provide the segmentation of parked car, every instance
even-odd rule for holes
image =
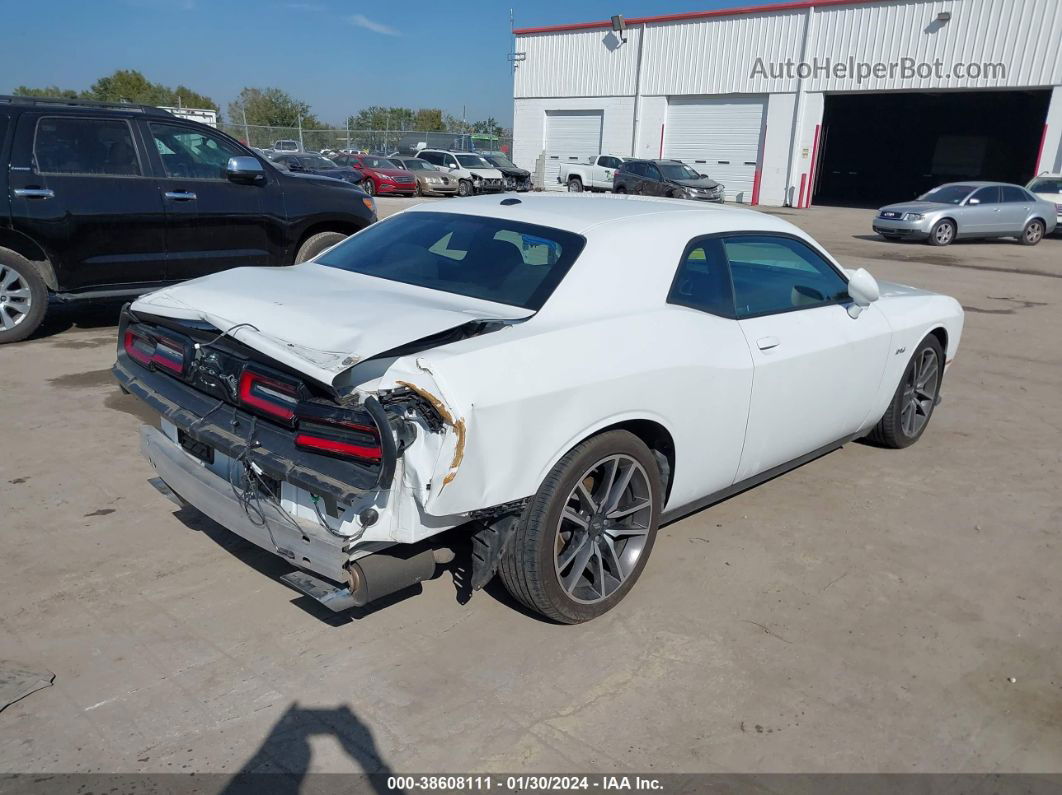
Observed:
[[[677,160],[640,160],[630,159],[622,162],[613,175],[613,192],[690,199],[720,203],[724,201],[725,186]]]
[[[598,191],[605,191],[612,190],[614,173],[626,158],[610,155],[599,155],[590,158],[588,163],[560,163],[557,179],[559,184],[566,185],[569,192]]]
[[[271,149],[277,152],[299,152],[301,148],[298,141],[287,139],[281,139],[273,142]]]
[[[338,179],[357,185],[369,193],[368,186],[365,175],[355,168],[348,166],[342,166],[321,155],[304,153],[292,154],[277,153],[270,159],[280,167],[291,172],[310,174]]]
[[[458,195],[463,196],[501,191],[505,189],[503,174],[477,155],[469,152],[423,149],[417,153],[416,157],[433,164],[447,171],[458,180]]]
[[[497,169],[502,173],[506,190],[514,190],[520,192],[526,192],[531,190],[531,176],[530,172],[515,165],[504,152],[491,152],[477,152],[477,154],[491,166]]]
[[[232,138],[208,126],[178,118],[154,107],[69,100],[0,97],[0,312],[0,343],[27,338],[43,321],[50,302],[87,302],[141,293],[166,284],[241,265],[275,266],[303,261],[377,219],[373,201],[347,183],[315,176],[286,174]]]
[[[458,181],[446,172],[426,161],[412,157],[392,157],[388,159],[397,167],[408,171],[413,174],[417,182],[416,195],[426,195],[453,196],[457,194]]]
[[[434,575],[437,563],[453,557],[438,534],[461,525],[472,536],[471,585],[479,589],[497,572],[517,601],[556,621],[574,623],[594,618],[616,605],[638,580],[656,540],[658,526],[779,474],[860,436],[897,449],[915,443],[926,430],[960,340],[964,312],[952,298],[905,286],[877,283],[866,270],[847,271],[802,230],[780,218],[740,208],[691,211],[691,205],[655,199],[596,201],[566,196],[478,197],[458,204],[423,204],[394,215],[294,269],[237,269],[142,297],[123,314],[114,373],[121,385],[161,414],[161,424],[141,427],[141,448],[167,487],[215,520],[298,568],[283,580],[337,610],[362,605]]]
[[[997,182],[969,181],[944,184],[919,197],[916,201],[887,205],[879,210],[872,222],[872,229],[886,239],[914,238],[924,240],[932,245],[945,246],[960,238],[1016,237],[1024,245],[1034,245],[1056,228],[1057,210],[1054,203],[1038,198],[1021,186]]]
[[[365,174],[365,190],[373,195],[386,194],[414,195],[418,184],[415,175],[407,169],[396,167],[389,158],[375,155],[346,154],[337,156],[332,160],[339,165],[355,167]]]
[[[1054,204],[1056,213],[1056,224],[1055,231],[1058,232],[1062,226],[1062,174],[1056,174],[1044,173],[1033,179],[1026,185],[1026,189],[1034,194],[1037,198]]]

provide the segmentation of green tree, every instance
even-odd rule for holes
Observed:
[[[41,88],[33,88],[21,85],[14,88],[12,92],[16,96],[39,97],[57,97],[67,99],[75,99],[79,97],[78,92],[72,89],[62,89],[57,86],[48,86]]]
[[[440,109],[426,108],[418,109],[413,120],[413,129],[419,131],[443,131],[446,129],[443,117],[443,113]]]
[[[300,121],[304,129],[322,128],[321,122],[311,112],[308,104],[291,96],[279,88],[263,88],[245,87],[238,96],[228,107],[228,117],[233,124],[243,124],[246,113],[246,123],[250,125],[266,126],[297,127]]]

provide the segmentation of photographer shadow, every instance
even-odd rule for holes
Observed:
[[[222,795],[299,795],[339,791],[347,793],[398,793],[402,791],[385,786],[393,771],[379,753],[371,730],[345,705],[330,709],[305,708],[293,703],[274,725],[260,746],[221,791]],[[363,775],[309,774],[312,752],[310,741],[314,737],[334,737],[348,757],[363,771]]]

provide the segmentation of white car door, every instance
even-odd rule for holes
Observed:
[[[740,481],[803,456],[859,430],[877,397],[891,342],[891,329],[884,315],[873,304],[853,319],[847,312],[846,279],[814,248],[799,238],[772,234],[724,235],[723,240],[733,282],[736,314],[753,359],[754,379],[744,446],[736,480]]]

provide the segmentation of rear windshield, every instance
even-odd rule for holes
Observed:
[[[563,278],[583,248],[586,240],[579,235],[556,229],[501,219],[444,213],[407,212],[371,226],[317,258],[316,263],[357,273],[533,310],[540,308]]]
[[[1030,183],[1028,189],[1037,193],[1062,193],[1062,177],[1055,177],[1053,178],[1039,178]]]
[[[959,204],[974,190],[974,186],[966,185],[946,185],[934,189],[919,197],[921,201],[955,204]]]

